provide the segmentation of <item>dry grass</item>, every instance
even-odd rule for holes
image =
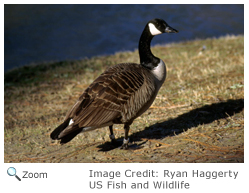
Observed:
[[[216,39],[206,39],[154,47],[152,51],[155,55],[163,59],[167,65],[168,71],[167,78],[151,108],[140,117],[136,119],[131,127],[130,136],[132,140],[129,150],[125,151],[113,146],[109,143],[109,134],[108,127],[80,135],[69,143],[61,146],[49,138],[49,134],[62,120],[67,111],[86,87],[108,66],[123,62],[138,62],[137,51],[120,53],[110,56],[96,57],[79,61],[56,62],[14,70],[5,74],[4,101],[5,105],[4,138],[5,162],[244,162],[244,36],[229,36]],[[122,125],[115,125],[114,130],[116,137],[121,143],[123,135]]]

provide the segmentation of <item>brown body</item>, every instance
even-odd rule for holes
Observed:
[[[66,129],[61,132],[58,137],[62,138],[68,134],[80,128],[85,128],[85,131],[105,126],[109,126],[115,124],[126,124],[130,125],[133,121],[136,118],[146,111],[155,99],[158,89],[156,84],[157,82],[154,75],[150,71],[139,64],[119,64],[109,68],[96,79],[84,92],[79,98],[73,107],[68,112],[64,121],[73,120],[73,125],[69,125]]]

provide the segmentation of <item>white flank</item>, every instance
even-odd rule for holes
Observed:
[[[99,126],[93,126],[83,127],[81,132],[85,132],[97,129],[98,128],[109,126],[114,124],[113,123],[112,121],[110,122],[109,122]]]
[[[154,24],[150,23],[148,24],[150,32],[152,35],[158,35],[163,33],[157,29]]]
[[[73,119],[70,119],[69,125],[73,124],[74,123]]]

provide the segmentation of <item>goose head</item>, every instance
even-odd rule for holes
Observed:
[[[152,36],[158,35],[164,33],[177,33],[179,32],[175,29],[169,26],[164,20],[156,18],[157,19],[150,20],[148,23],[148,27],[150,32]]]

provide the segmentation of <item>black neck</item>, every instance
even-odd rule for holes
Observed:
[[[154,36],[152,36],[149,30],[148,25],[147,25],[144,30],[140,38],[139,44],[139,48],[140,64],[147,68],[152,69],[157,66],[160,61],[160,59],[154,56],[151,51],[150,47],[151,41]]]

